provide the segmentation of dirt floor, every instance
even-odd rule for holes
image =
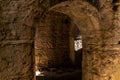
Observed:
[[[36,75],[36,80],[81,80],[81,70],[79,69],[71,69],[73,68],[69,69],[63,68],[58,69],[54,68],[49,68],[51,69],[45,70],[43,71],[41,75],[37,76]]]

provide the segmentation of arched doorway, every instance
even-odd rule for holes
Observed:
[[[99,28],[98,17],[97,19],[95,15],[92,14],[94,13],[89,14],[85,11],[89,11],[88,10],[82,11],[84,8],[83,6],[82,9],[80,5],[79,9],[80,7],[80,11],[77,7],[75,7],[76,9],[69,10],[72,12],[70,12],[66,10],[64,10],[68,12],[61,11],[57,10],[56,11],[56,6],[52,8],[51,8],[49,12],[48,13],[52,15],[47,16],[47,18],[43,20],[48,20],[47,23],[43,23],[41,26],[42,31],[46,30],[44,29],[47,25],[47,29],[51,28],[49,29],[52,31],[51,35],[47,34],[47,36],[43,36],[43,35],[40,37],[42,40],[44,44],[44,42],[46,38],[46,43],[47,41],[52,39],[53,40],[53,43],[49,42],[51,43],[46,47],[43,46],[45,45],[40,45],[42,46],[41,48],[43,52],[39,52],[42,53],[44,53],[44,50],[47,49],[45,54],[48,54],[46,55],[47,57],[47,61],[45,61],[46,65],[50,64],[54,62],[56,60],[57,64],[60,66],[59,64],[62,64],[58,62],[61,61],[62,61],[63,65],[66,60],[66,59],[63,58],[70,56],[68,60],[67,58],[67,62],[69,62],[69,59],[71,60],[72,64],[75,64],[75,55],[74,44],[75,38],[77,38],[78,37],[72,36],[76,34],[72,32],[76,32],[76,27],[78,28],[77,30],[79,31],[81,36],[82,36],[83,49],[82,54],[84,54],[82,61],[80,64],[80,67],[82,62],[82,66],[87,65],[85,64],[89,64],[91,65],[89,69],[87,66],[83,67],[82,72],[84,76],[86,76],[92,73],[87,73],[86,71],[90,69],[91,67],[92,69],[92,65],[89,61],[91,60],[89,59],[94,59],[94,52],[93,54],[91,48],[97,47],[96,46],[96,42],[100,43],[99,40],[100,40],[99,37],[100,39],[100,34],[99,34],[96,36],[95,32],[96,34],[99,30]],[[68,26],[66,27],[68,28],[63,30],[70,30],[68,31],[64,31],[65,33],[69,32],[69,35],[67,37],[69,36],[69,40],[68,37],[65,42],[68,41],[69,43],[69,44],[67,43],[67,48],[65,47],[61,49],[63,50],[57,50],[59,46],[57,47],[56,48],[56,43],[54,43],[55,40],[56,42],[58,36],[57,35],[56,39],[51,38],[49,37],[53,37],[53,34],[59,34],[59,35],[61,34],[60,32],[58,33],[56,32],[55,27],[56,29],[59,27],[56,27],[59,23],[59,18],[60,19],[62,20],[62,23],[61,28],[64,24],[65,23],[63,22],[71,24],[70,25],[69,24],[70,28],[71,29],[67,29],[69,28]],[[56,53],[59,53],[59,55],[55,60],[54,58],[50,58],[50,56],[49,54],[51,50],[52,54],[53,56],[55,52]],[[64,50],[68,50],[69,47],[69,51],[65,53],[67,53],[69,53],[69,55],[67,54],[67,56],[66,55],[66,54],[63,54],[63,55],[64,57],[62,57],[61,54],[62,54]],[[63,41],[64,43],[64,38],[66,37],[63,33],[61,40],[59,38],[59,42]],[[64,20],[60,18],[62,18],[65,17],[66,15],[67,17],[68,18]],[[61,6],[62,2],[61,4],[58,4],[57,7]],[[63,16],[63,17],[61,17],[57,18],[57,16],[61,16]],[[62,47],[66,44],[62,43]],[[55,24],[54,26],[53,24],[55,21],[56,23]],[[96,37],[97,41],[93,38]],[[92,9],[96,11],[94,8]],[[50,61],[50,59],[52,60],[54,61]],[[82,78],[86,78],[88,77],[84,77]],[[42,37],[44,37],[44,38],[43,40]],[[65,28],[65,27],[66,26],[62,27]],[[64,3],[63,6],[64,8]],[[55,12],[54,10],[55,7]],[[97,16],[97,11],[96,14]],[[50,16],[53,15],[52,17]],[[47,51],[49,50],[50,49],[50,51]],[[53,8],[53,12],[52,10]],[[56,17],[56,13],[57,15]],[[56,21],[58,21],[57,23]],[[48,46],[49,48],[48,50]],[[52,20],[49,20],[50,19]],[[51,26],[53,27],[50,27]],[[62,60],[59,60],[60,59]]]
[[[94,7],[83,1],[68,1],[58,4],[55,6],[49,9],[50,10],[57,12],[59,12],[67,15],[72,19],[74,24],[76,24],[76,25],[79,29],[81,33],[83,42],[82,41],[83,45],[83,51],[82,55],[83,53],[82,64],[82,79],[85,80],[91,79],[91,80],[95,78],[98,75],[94,74],[94,68],[96,69],[95,65],[96,66],[100,65],[99,64],[99,60],[97,60],[98,56],[97,54],[96,56],[96,53],[100,53],[99,49],[101,48],[101,42],[102,42],[101,38],[100,23],[99,19],[99,15],[97,11]],[[70,56],[73,62],[74,62],[75,58],[74,54],[74,50],[71,50],[74,48],[71,48],[70,54],[71,54]],[[71,42],[74,42],[74,38],[71,37],[70,40],[70,45],[72,46],[75,45]],[[75,28],[73,27],[70,29],[72,30]]]
[[[71,25],[71,19],[66,15],[62,13],[56,12],[50,11],[52,12],[48,12],[48,15],[47,13],[46,17],[44,21],[46,22],[40,24],[40,26],[36,29],[37,33],[36,38],[36,59],[38,59],[36,64],[38,70],[46,72],[44,71],[51,72],[52,74],[51,69],[54,69],[56,74],[56,76],[57,74],[58,76],[60,69],[62,73],[68,72],[68,69],[66,72],[65,68],[69,68],[73,65],[71,65],[71,61],[69,55],[70,51],[69,44],[70,46],[69,41],[69,33],[70,29],[69,29]],[[54,76],[55,78],[55,75]],[[49,78],[50,80],[50,77]]]

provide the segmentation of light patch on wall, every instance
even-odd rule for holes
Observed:
[[[36,71],[36,76],[44,76],[44,72],[37,70]]]
[[[39,76],[41,73],[38,69],[36,72],[36,76]]]

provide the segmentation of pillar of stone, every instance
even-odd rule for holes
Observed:
[[[34,4],[34,1],[30,0],[29,1],[23,0],[4,0],[5,1],[0,1],[0,80],[33,80],[34,76],[34,46],[33,42],[34,37],[33,18],[34,17],[33,12],[33,8],[32,4]]]
[[[119,21],[120,19],[119,20],[120,13],[119,4],[119,0],[116,0],[115,3],[111,3],[113,2],[111,1],[104,0],[104,1],[101,0],[100,3],[100,12],[99,10],[100,16],[100,21],[101,19],[100,23],[103,25],[100,25],[101,39],[102,40],[97,39],[98,35],[97,37],[94,37],[94,43],[97,40],[102,41],[100,47],[99,46],[97,50],[97,43],[98,43],[97,41],[95,45],[93,45],[93,48],[90,48],[90,44],[89,46],[86,46],[91,49],[88,51],[92,50],[93,51],[92,54],[93,59],[89,60],[90,59],[90,55],[89,57],[88,52],[86,52],[87,54],[88,55],[84,58],[88,57],[84,66],[84,67],[87,66],[89,67],[85,69],[87,70],[86,71],[84,75],[83,73],[83,80],[90,80],[88,79],[95,80],[119,80],[120,78],[120,64],[119,66],[120,62],[120,56],[119,52],[120,52],[119,40],[120,40],[119,38],[120,34],[119,35],[120,27]],[[90,73],[91,74],[86,74],[86,73]],[[95,34],[94,32],[93,36]],[[114,5],[111,5],[112,4]]]
[[[101,36],[102,31],[100,31],[100,27],[99,20],[96,20],[98,19],[92,16],[90,17],[89,15],[88,18],[84,21],[86,25],[81,26],[81,27],[85,27],[85,28],[83,31],[81,28],[82,34],[82,42],[83,46],[82,61],[82,80],[99,80],[98,77],[95,77],[101,74],[99,71],[101,63],[100,64],[100,59],[99,54],[103,53],[102,52],[102,50],[101,43],[102,45]]]
[[[120,0],[114,0],[115,2],[113,4],[113,8],[114,14],[113,18],[114,16],[113,22],[113,26],[111,27],[112,29],[112,34],[113,34],[115,35],[110,38],[112,39],[109,39],[109,43],[108,43],[109,45],[110,46],[105,49],[108,51],[108,62],[110,62],[106,65],[109,66],[107,71],[110,70],[109,73],[111,75],[109,75],[111,78],[111,80],[119,80],[120,78],[119,74],[120,76]]]

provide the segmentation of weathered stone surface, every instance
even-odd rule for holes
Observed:
[[[33,58],[34,54],[33,50],[34,32],[34,27],[36,27],[35,46],[36,65],[42,67],[55,66],[57,65],[62,66],[69,63],[69,55],[71,47],[70,40],[74,38],[69,34],[74,32],[74,26],[71,24],[75,24],[80,30],[83,37],[83,64],[82,62],[83,70],[83,80],[119,80],[120,70],[120,62],[119,58],[120,58],[119,52],[120,46],[119,47],[120,41],[120,35],[119,30],[120,32],[120,26],[119,20],[120,15],[119,0],[69,0],[65,2],[67,0],[11,0],[0,0],[0,80],[33,80],[33,68],[34,62]],[[55,6],[53,5],[58,4]]]
[[[33,65],[32,61],[33,63],[33,52],[31,52],[33,46],[30,44],[20,44],[22,45],[18,44],[14,44],[16,45],[9,45],[1,46],[0,49],[0,56],[1,54],[0,59],[0,66],[1,64],[0,71],[0,79],[3,80],[14,80],[16,79],[25,80],[29,79],[32,80],[33,76],[33,69],[34,69]]]
[[[108,79],[107,80],[111,79],[112,80],[116,80],[120,78],[116,75],[119,75],[119,65],[113,66],[115,64],[119,64],[119,59],[118,61],[119,56],[120,55],[117,55],[118,57],[114,58],[114,60],[111,58],[113,57],[108,55],[112,53],[115,55],[117,53],[115,52],[119,52],[119,44],[118,46],[119,41],[116,40],[119,40],[119,31],[118,29],[119,25],[119,19],[118,15],[116,20],[115,18],[115,25],[113,25],[114,19],[113,15],[113,11],[112,6],[113,8],[112,1],[112,0],[101,0],[96,1],[92,0],[86,0],[88,1],[97,8],[99,14],[99,18],[98,16],[94,16],[96,15],[96,11],[93,7],[86,3],[78,1],[65,2],[57,5],[51,8],[50,10],[52,10],[63,13],[68,15],[74,20],[77,25],[82,27],[79,27],[80,31],[84,31],[82,32],[83,40],[83,65],[82,63],[83,69],[83,80],[104,80]],[[98,55],[104,55],[104,59],[101,57]],[[95,18],[97,22],[98,20],[98,24],[96,24],[95,20]],[[119,7],[118,10],[116,13],[118,14],[119,12]],[[89,20],[90,18],[91,22],[89,24]],[[94,13],[89,13],[92,11]],[[83,24],[85,23],[89,25],[87,25]],[[87,16],[88,17],[83,17],[83,16]],[[78,4],[82,3],[81,4],[81,5]],[[85,15],[86,12],[87,15]],[[115,31],[117,29],[118,31]],[[78,10],[76,9],[79,8]],[[84,13],[83,15],[81,14]],[[89,18],[88,20],[86,19]],[[92,23],[92,27],[91,25]],[[114,66],[114,70],[113,68]],[[80,10],[81,9],[83,10]],[[85,13],[84,12],[85,10]],[[116,26],[118,27],[115,27]],[[92,38],[93,37],[95,38]]]
[[[0,80],[33,80],[34,78],[34,50],[33,46],[34,47],[33,43],[34,39],[34,29],[33,25],[34,21],[34,9],[33,4],[35,4],[35,1],[33,0],[11,0],[0,0]]]
[[[66,17],[68,16],[66,16],[62,14],[52,12],[48,14],[44,22],[45,26],[37,27],[36,38],[36,54],[40,54],[42,56],[39,56],[39,61],[35,62],[40,66],[44,66],[51,67],[60,65],[63,66],[67,63],[67,65],[70,61],[69,60],[69,26],[70,24],[68,19],[70,19]]]

